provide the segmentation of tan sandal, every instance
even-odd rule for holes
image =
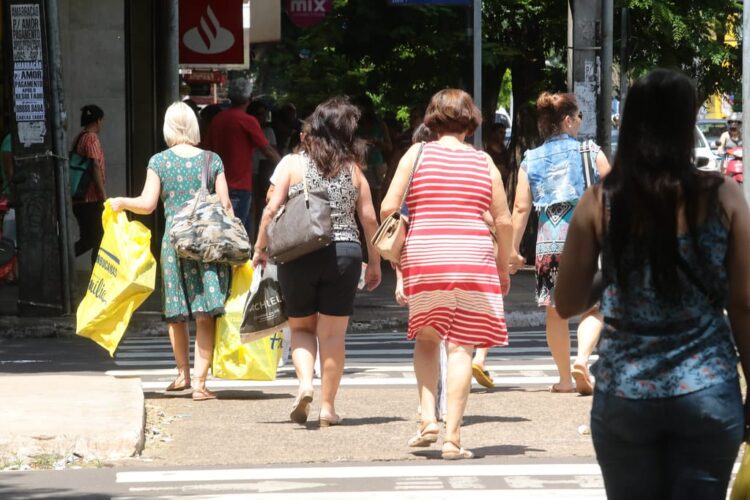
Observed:
[[[341,425],[343,418],[337,414],[332,417],[319,417],[319,425],[321,428],[325,428],[333,426]]]
[[[450,441],[444,441],[443,445],[442,456],[443,460],[452,460],[471,459],[475,457],[474,453],[461,447],[460,445],[454,442]],[[456,450],[446,450],[445,445],[455,446]]]
[[[310,406],[313,400],[314,391],[312,388],[299,392],[299,393],[293,404],[292,410],[290,413],[290,419],[297,424],[302,424],[306,423],[309,414]]]
[[[191,384],[189,379],[185,379],[183,376],[178,376],[169,384],[165,390],[167,392],[177,392],[186,390],[191,388]],[[177,385],[180,380],[182,381],[182,385]]]
[[[409,439],[408,444],[409,447],[428,447],[437,441],[440,432],[440,428],[436,421],[420,421],[416,435]]]
[[[574,380],[576,389],[579,394],[585,396],[592,396],[594,388],[588,368],[586,365],[578,364],[574,364],[571,373]]]

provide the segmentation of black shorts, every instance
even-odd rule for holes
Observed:
[[[356,242],[337,242],[288,263],[278,265],[278,277],[285,303],[288,316],[297,318],[309,316],[318,313],[334,316],[351,316],[353,312],[353,305],[362,267],[362,252],[360,244]]]

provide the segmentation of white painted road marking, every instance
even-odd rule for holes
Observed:
[[[393,478],[409,477],[418,478],[473,476],[480,477],[531,476],[581,476],[594,475],[599,476],[601,472],[598,464],[503,464],[497,465],[482,464],[478,465],[455,465],[353,466],[321,467],[249,468],[202,470],[170,470],[117,472],[116,477],[117,483],[149,483],[182,482],[194,483],[209,481],[249,481],[272,480],[311,479]]]

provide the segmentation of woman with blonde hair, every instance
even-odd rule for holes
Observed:
[[[460,427],[469,393],[472,375],[472,353],[475,347],[488,347],[507,344],[507,331],[504,316],[502,295],[510,290],[508,266],[511,247],[511,220],[500,174],[487,154],[475,150],[464,142],[467,135],[473,133],[481,121],[481,114],[468,94],[458,89],[446,89],[433,95],[423,122],[435,135],[436,139],[424,145],[420,156],[420,144],[413,145],[402,158],[381,207],[381,219],[400,209],[402,196],[406,192],[410,224],[400,263],[409,310],[408,338],[415,341],[414,364],[421,406],[421,419],[417,434],[408,441],[409,447],[425,447],[437,441],[439,433],[435,404],[440,365],[439,356],[441,340],[446,340],[448,355],[447,380],[447,417],[441,457],[450,460],[472,458],[474,454],[461,446]],[[489,209],[497,235],[499,251],[495,255],[491,234],[482,216]],[[412,168],[416,170],[410,183]]]
[[[538,306],[546,308],[546,332],[548,345],[559,373],[559,381],[550,387],[551,393],[569,393],[578,391],[581,395],[592,395],[593,387],[588,368],[588,360],[598,340],[602,322],[597,310],[593,309],[585,313],[578,328],[578,354],[571,371],[570,354],[570,336],[568,322],[557,313],[553,299],[553,292],[556,281],[560,256],[575,206],[586,188],[584,180],[584,155],[588,155],[590,165],[595,166],[593,180],[597,181],[610,171],[609,163],[599,147],[588,140],[582,145],[576,138],[581,126],[583,115],[573,94],[543,92],[537,100],[537,116],[539,132],[545,141],[540,147],[526,151],[520,167],[513,213],[513,253],[511,257],[511,271],[515,273],[524,263],[519,250],[532,205],[540,213],[536,247],[536,299]]]
[[[224,313],[224,305],[229,289],[231,270],[227,264],[202,263],[177,257],[169,239],[172,221],[178,209],[200,189],[202,173],[205,165],[209,166],[209,189],[217,194],[226,212],[233,214],[221,160],[216,154],[195,147],[200,141],[199,126],[194,112],[186,105],[178,102],[171,105],[166,112],[163,130],[165,141],[170,148],[151,157],[149,161],[146,181],[141,195],[133,198],[111,198],[110,203],[113,210],[127,210],[137,214],[150,214],[156,209],[160,196],[164,206],[166,222],[161,248],[163,316],[166,321],[178,371],[177,377],[165,390],[169,392],[193,389],[192,398],[196,401],[215,399],[216,395],[207,389],[205,383],[213,354],[216,317]],[[192,383],[189,364],[189,335],[187,321],[193,317],[196,323],[195,362]]]

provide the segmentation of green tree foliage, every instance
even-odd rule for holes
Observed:
[[[335,0],[333,11],[322,23],[307,29],[296,28],[283,14],[283,42],[255,49],[257,58],[253,66],[259,85],[259,92],[296,103],[302,116],[328,96],[343,93],[354,95],[367,92],[373,98],[380,110],[405,115],[405,110],[414,106],[423,107],[434,92],[445,87],[472,88],[471,42],[468,30],[470,15],[466,7],[390,7],[386,0]],[[678,68],[696,79],[703,97],[717,91],[739,92],[741,68],[740,48],[724,44],[727,34],[736,35],[742,4],[741,0],[615,0],[615,63],[619,60],[620,8],[629,7],[631,18],[628,41],[630,76],[636,77],[657,66]],[[566,77],[567,0],[483,0],[483,112],[485,119],[492,120],[505,73],[510,70],[513,92],[513,105],[516,116],[543,90],[564,90]]]
[[[616,3],[616,14],[624,7],[628,7],[630,14],[628,48],[631,77],[637,77],[656,67],[663,67],[679,69],[695,79],[703,98],[715,92],[739,94],[741,82],[741,48],[728,46],[724,41],[730,38],[740,39],[738,31],[741,27],[740,15],[742,11],[742,0],[621,0]],[[619,41],[619,16],[616,15],[615,34]]]

